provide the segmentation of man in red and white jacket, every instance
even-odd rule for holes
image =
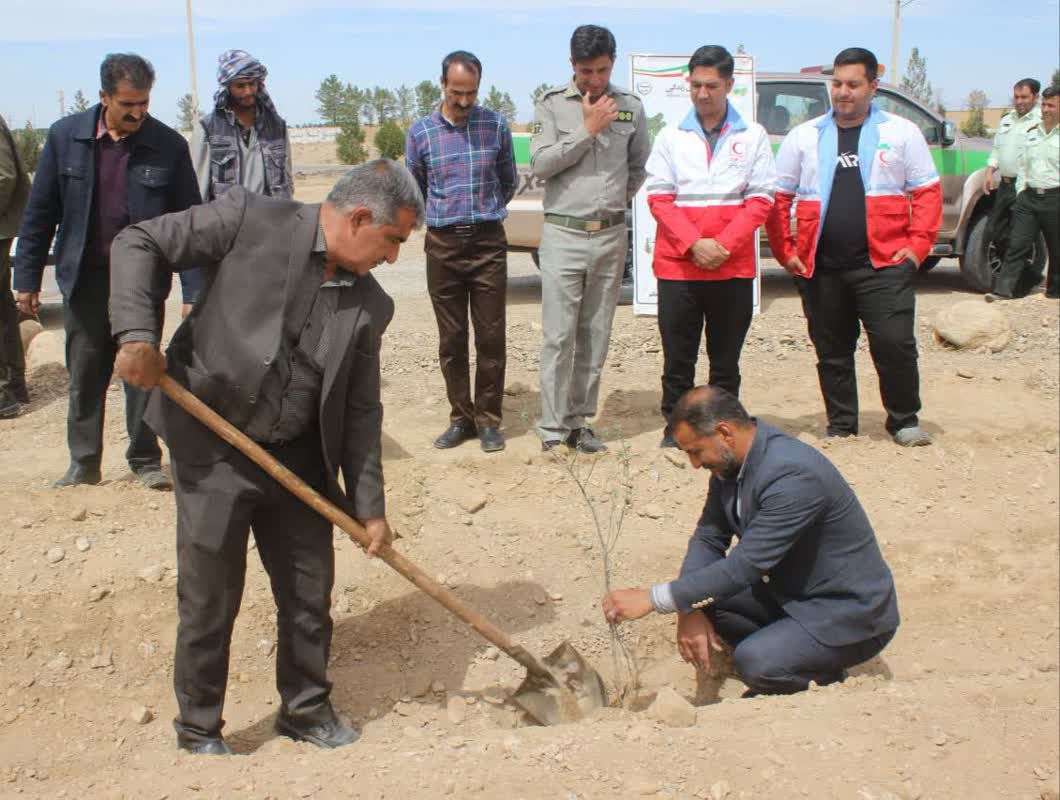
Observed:
[[[739,357],[753,314],[753,285],[756,272],[755,235],[768,215],[773,202],[775,170],[767,133],[761,125],[745,122],[726,99],[733,87],[734,59],[724,47],[710,45],[697,48],[689,63],[690,92],[693,108],[677,128],[665,128],[658,134],[646,166],[648,203],[658,225],[652,265],[658,285],[658,322],[664,353],[661,412],[667,423],[660,447],[677,447],[668,421],[676,400],[695,385],[695,370],[702,333],[706,329],[710,383],[738,397],[740,385]]]
[[[773,255],[795,277],[817,355],[819,380],[826,407],[829,436],[850,436],[858,434],[858,400],[854,357],[861,324],[865,327],[887,417],[886,429],[900,446],[930,445],[930,436],[919,426],[920,399],[913,276],[930,252],[941,223],[942,196],[938,174],[922,133],[912,122],[882,111],[871,102],[878,85],[876,56],[863,48],[849,48],[836,55],[831,90],[833,113],[800,124],[787,135],[778,153],[776,201],[766,226]],[[795,227],[792,231],[791,208],[795,201]]]

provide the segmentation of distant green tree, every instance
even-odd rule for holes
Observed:
[[[193,99],[191,93],[187,93],[178,100],[178,108],[177,129],[181,131],[189,131],[193,129],[196,118],[202,118],[201,111],[197,111],[194,107]]]
[[[918,48],[914,47],[911,52],[905,73],[900,82],[900,88],[908,94],[929,106],[933,106],[935,99],[935,92],[927,76],[927,62],[920,54]]]
[[[331,74],[324,79],[315,93],[318,104],[317,111],[320,117],[326,125],[336,125],[340,124],[342,108],[348,99],[345,95],[345,89],[337,75]]]
[[[414,114],[416,110],[416,101],[414,89],[402,84],[395,92],[398,119],[402,125],[406,126],[410,125],[414,118]]]
[[[437,84],[431,81],[425,80],[415,86],[416,106],[416,113],[418,117],[429,116],[438,106],[442,97],[442,90]]]
[[[338,158],[342,163],[352,165],[361,164],[367,160],[367,151],[364,144],[365,140],[365,135],[358,120],[354,118],[346,118],[340,125],[340,131],[336,136],[336,149]]]
[[[382,124],[376,133],[374,141],[381,157],[393,159],[397,159],[405,154],[406,131],[394,121],[387,121]]]
[[[551,88],[549,84],[543,83],[536,87],[530,95],[531,103],[536,106],[538,102],[544,95],[547,90]]]
[[[80,88],[75,93],[73,102],[68,111],[70,115],[86,111],[90,108],[90,104]]]
[[[35,129],[28,120],[23,128],[12,131],[18,155],[27,171],[31,173],[35,171],[46,134],[46,131]]]
[[[989,132],[985,125],[984,114],[988,99],[983,91],[977,89],[970,92],[965,104],[970,113],[968,117],[961,125],[961,130],[967,137],[987,137]]]
[[[391,90],[381,87],[376,87],[372,90],[371,97],[371,104],[375,112],[376,119],[380,125],[393,120],[397,113],[397,104],[395,95]]]
[[[514,124],[517,111],[516,107],[509,93],[498,90],[495,86],[491,85],[486,97],[482,102],[483,106],[499,113],[505,118],[509,125]]]
[[[1053,72],[1050,85],[1055,88],[1060,89],[1060,67]]]

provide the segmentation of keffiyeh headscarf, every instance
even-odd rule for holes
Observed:
[[[252,55],[243,50],[228,50],[219,55],[217,77],[219,88],[214,94],[215,108],[222,110],[226,107],[229,99],[228,84],[237,79],[258,79],[260,83],[257,95],[258,102],[266,109],[275,113],[275,108],[264,84],[264,80],[268,73],[266,67]]]

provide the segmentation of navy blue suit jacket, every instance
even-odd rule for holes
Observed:
[[[39,292],[50,245],[55,236],[56,280],[64,297],[69,298],[81,268],[90,224],[95,177],[95,139],[101,104],[91,109],[63,118],[51,126],[37,166],[29,199],[22,217],[13,268],[13,286],[16,291]],[[128,168],[128,214],[131,225],[170,212],[182,211],[201,202],[197,181],[186,140],[180,134],[149,116],[133,137]],[[181,273],[184,302],[193,303],[202,282],[198,270]]]
[[[893,576],[883,558],[872,527],[855,494],[833,464],[822,453],[760,420],[740,477],[731,481],[711,477],[708,497],[697,528],[690,541],[680,577],[670,585],[676,605],[683,612],[720,603],[759,582],[789,616],[798,621],[817,641],[829,646],[849,645],[898,628],[899,617]],[[739,520],[734,505],[738,493],[740,501]],[[735,535],[740,541],[726,554]]]

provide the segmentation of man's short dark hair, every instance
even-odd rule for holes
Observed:
[[[833,62],[833,67],[863,64],[867,80],[871,82],[877,78],[879,70],[877,58],[870,50],[858,47],[849,47],[837,54]]]
[[[600,56],[607,56],[614,61],[616,57],[616,42],[612,33],[606,28],[595,25],[583,25],[576,28],[572,35],[570,43],[571,57],[574,62],[580,62],[594,59]]]
[[[463,66],[467,69],[474,72],[481,81],[482,67],[480,60],[473,54],[468,51],[458,50],[447,55],[442,62],[441,82],[446,85],[448,78],[448,73],[449,69],[452,64],[459,64]]]
[[[718,423],[727,422],[739,427],[751,426],[751,419],[746,410],[735,396],[724,390],[714,386],[700,386],[687,391],[678,401],[670,415],[669,423],[672,431],[680,422],[688,425],[693,431],[702,436],[713,434]]]
[[[732,77],[734,70],[734,60],[732,55],[726,48],[716,45],[706,45],[698,48],[691,57],[688,65],[690,74],[697,67],[715,68],[721,78],[727,80]]]
[[[1026,88],[1030,90],[1033,95],[1038,95],[1041,91],[1041,85],[1039,81],[1033,78],[1024,78],[1014,83],[1014,89]]]
[[[1043,91],[1041,95],[1043,99],[1050,99],[1055,97],[1060,96],[1060,85],[1055,85],[1055,84],[1048,87]]]
[[[101,90],[108,95],[113,95],[117,90],[117,86],[120,81],[127,81],[135,88],[139,90],[151,90],[155,80],[155,72],[150,62],[138,55],[127,53],[110,53],[104,59],[100,68]]]

